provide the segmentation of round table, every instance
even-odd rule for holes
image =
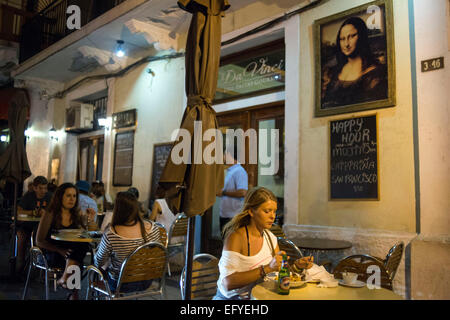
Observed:
[[[321,251],[332,251],[343,250],[348,249],[352,247],[352,243],[348,241],[342,240],[325,239],[317,238],[295,238],[290,240],[299,248],[306,250],[310,252],[314,257],[314,261],[318,261],[318,256]]]
[[[17,217],[17,221],[26,222],[40,222],[41,217],[36,216],[32,216],[24,214],[18,214]]]
[[[318,288],[316,283],[308,283],[301,287],[297,288],[290,288],[290,295],[281,295],[277,293],[277,281],[265,281],[257,285],[251,290],[251,299],[254,300],[403,300],[403,297],[396,294],[393,291],[382,288],[378,289],[370,289],[366,286],[359,288],[352,288],[339,285],[334,288]]]
[[[63,229],[56,233],[51,235],[51,239],[56,240],[62,241],[77,242],[86,242],[90,243],[95,242],[99,242],[101,239],[101,237],[91,237],[89,233],[84,231],[83,229]]]

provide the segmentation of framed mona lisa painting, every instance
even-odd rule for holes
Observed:
[[[394,38],[392,6],[392,0],[379,0],[318,20],[314,21],[315,71],[315,86],[316,102],[315,113],[317,117],[395,106],[395,71]]]

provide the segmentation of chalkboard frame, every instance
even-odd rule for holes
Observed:
[[[169,157],[172,148],[174,144],[174,142],[163,142],[165,143],[160,143],[154,144],[153,149],[152,165],[151,170],[150,191],[150,196],[149,200],[151,201],[156,199],[155,198],[156,188],[158,184],[158,181],[154,184],[156,170],[155,169],[155,158],[157,149],[161,147],[165,147],[170,146]]]
[[[114,153],[113,175],[113,180],[112,185],[115,186],[131,186],[132,184],[133,169],[134,157],[134,146],[135,130],[126,130],[128,131],[123,131],[115,133]],[[129,182],[123,183],[116,183],[116,173],[117,167],[116,169],[116,164],[117,150],[118,152],[117,145],[117,140],[118,136],[125,134],[128,134],[133,133],[132,155],[131,160],[131,164],[132,164],[131,168],[131,172],[129,176]]]
[[[328,146],[328,178],[327,182],[328,186],[328,200],[340,202],[345,201],[380,201],[380,172],[379,135],[379,126],[378,113],[369,113],[371,114],[359,115],[355,115],[351,117],[341,118],[330,120],[328,126],[328,137],[329,141]],[[377,166],[376,170],[377,178],[377,197],[375,198],[339,198],[332,198],[331,172],[332,155],[331,154],[331,123],[337,121],[342,121],[361,118],[368,118],[371,117],[375,117],[376,137],[376,152]]]

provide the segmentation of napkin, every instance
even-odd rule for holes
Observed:
[[[324,267],[316,264],[312,264],[314,265],[309,269],[306,270],[305,280],[307,281],[316,280],[327,279],[331,277],[332,275],[328,273]]]

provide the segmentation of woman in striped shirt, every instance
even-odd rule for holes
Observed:
[[[112,292],[116,290],[120,269],[123,262],[136,248],[148,242],[161,242],[158,228],[148,221],[144,221],[139,213],[139,205],[134,195],[128,192],[119,192],[116,197],[111,224],[104,233],[97,251],[94,257],[94,262],[97,267],[106,271],[105,274]],[[151,283],[151,281],[142,281],[138,282],[125,283],[121,288],[123,292],[139,290],[145,290]]]

